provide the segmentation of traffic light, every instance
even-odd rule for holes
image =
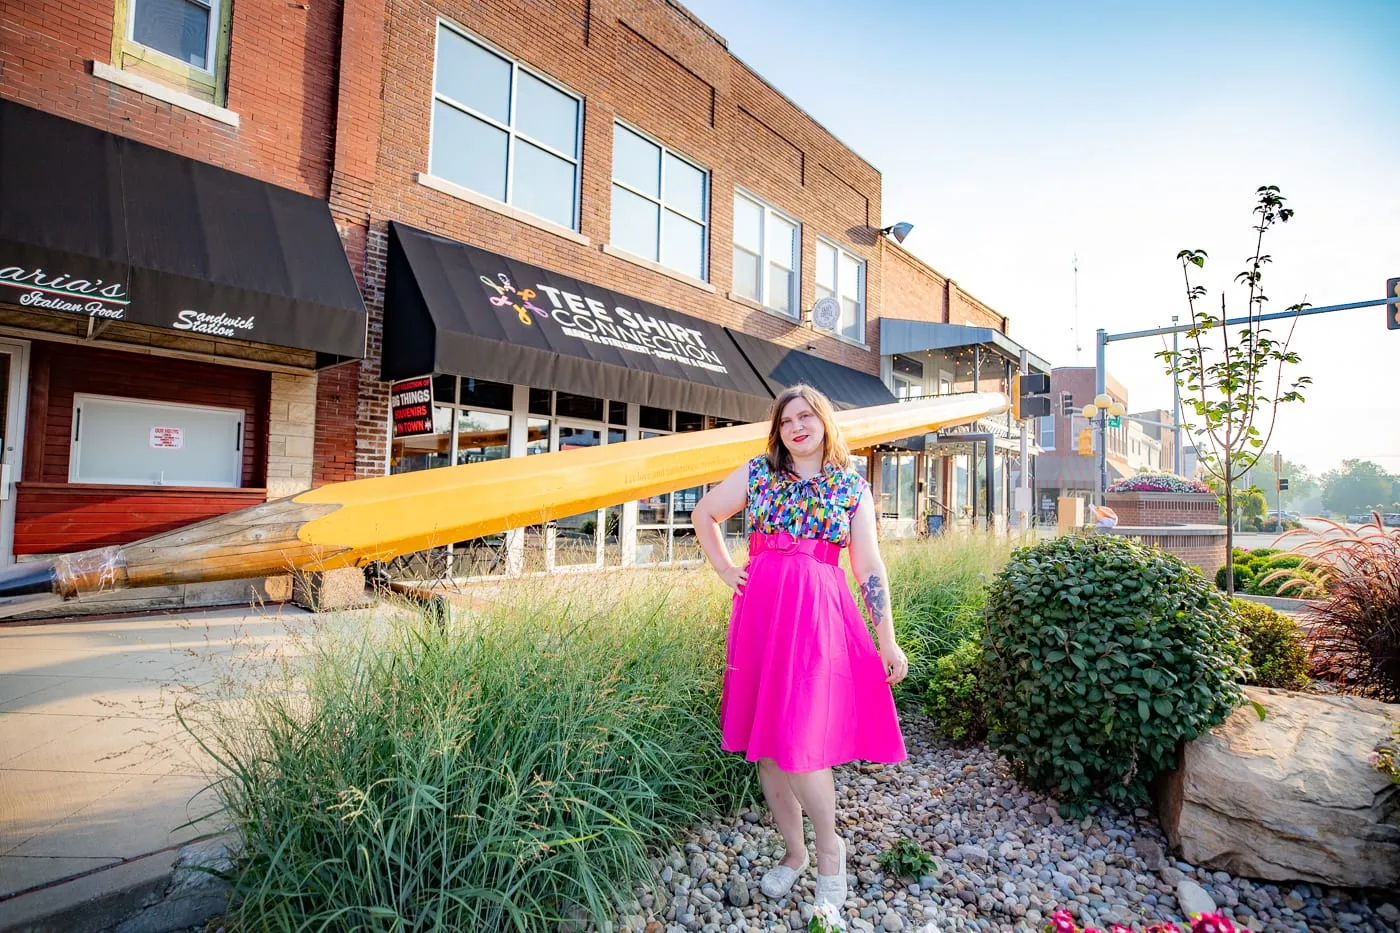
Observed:
[[[1277,491],[1288,491],[1289,487],[1289,480],[1286,478],[1278,478],[1276,482],[1277,487]]]
[[[1077,440],[1077,453],[1081,456],[1088,457],[1093,455],[1093,435],[1091,429],[1086,428],[1079,430]]]
[[[1014,417],[1018,420],[1047,416],[1051,414],[1051,402],[1047,395],[1050,390],[1049,383],[1049,376],[1045,374],[1014,375],[1012,382],[1011,395]]]
[[[1076,413],[1076,409],[1074,405],[1072,393],[1067,391],[1061,391],[1061,414],[1066,417],[1072,417]]]
[[[1394,330],[1400,330],[1400,301],[1385,304],[1387,328]],[[1386,298],[1400,299],[1400,278],[1392,278],[1386,282]]]

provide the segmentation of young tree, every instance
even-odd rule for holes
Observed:
[[[1248,293],[1246,320],[1231,340],[1225,295],[1222,290],[1219,317],[1204,308],[1205,287],[1191,282],[1191,267],[1204,268],[1208,256],[1204,250],[1181,250],[1176,257],[1182,266],[1191,321],[1187,344],[1181,351],[1164,350],[1156,355],[1167,362],[1168,372],[1183,389],[1182,403],[1200,420],[1185,426],[1197,440],[1200,461],[1207,472],[1222,482],[1227,517],[1235,515],[1235,478],[1249,470],[1264,452],[1270,440],[1280,404],[1303,400],[1301,391],[1312,379],[1301,375],[1285,387],[1284,367],[1299,363],[1299,355],[1290,349],[1293,325],[1282,341],[1273,338],[1262,320],[1267,299],[1262,286],[1263,270],[1272,258],[1262,250],[1265,232],[1294,216],[1277,186],[1269,185],[1256,190],[1256,245],[1246,268],[1234,278]],[[1233,592],[1233,521],[1227,521],[1226,592]],[[1306,302],[1288,307],[1289,312],[1304,309]]]

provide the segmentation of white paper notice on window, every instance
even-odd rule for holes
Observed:
[[[150,431],[150,447],[160,449],[183,449],[183,429],[178,427],[169,427],[151,426]]]

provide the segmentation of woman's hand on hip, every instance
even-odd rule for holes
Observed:
[[[909,663],[906,655],[898,645],[892,642],[887,645],[880,645],[879,653],[887,675],[887,683],[892,686],[897,684],[905,678],[909,671]]]
[[[725,569],[716,571],[728,587],[736,593],[742,595],[744,588],[747,584],[747,571],[745,566],[732,565]]]

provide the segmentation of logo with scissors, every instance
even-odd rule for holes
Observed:
[[[531,288],[516,289],[505,272],[499,273],[495,281],[484,275],[480,275],[480,281],[489,289],[497,293],[488,297],[491,304],[502,308],[509,307],[514,309],[520,322],[526,326],[532,326],[531,312],[542,317],[549,316],[546,311],[536,306],[531,302],[537,293]]]

